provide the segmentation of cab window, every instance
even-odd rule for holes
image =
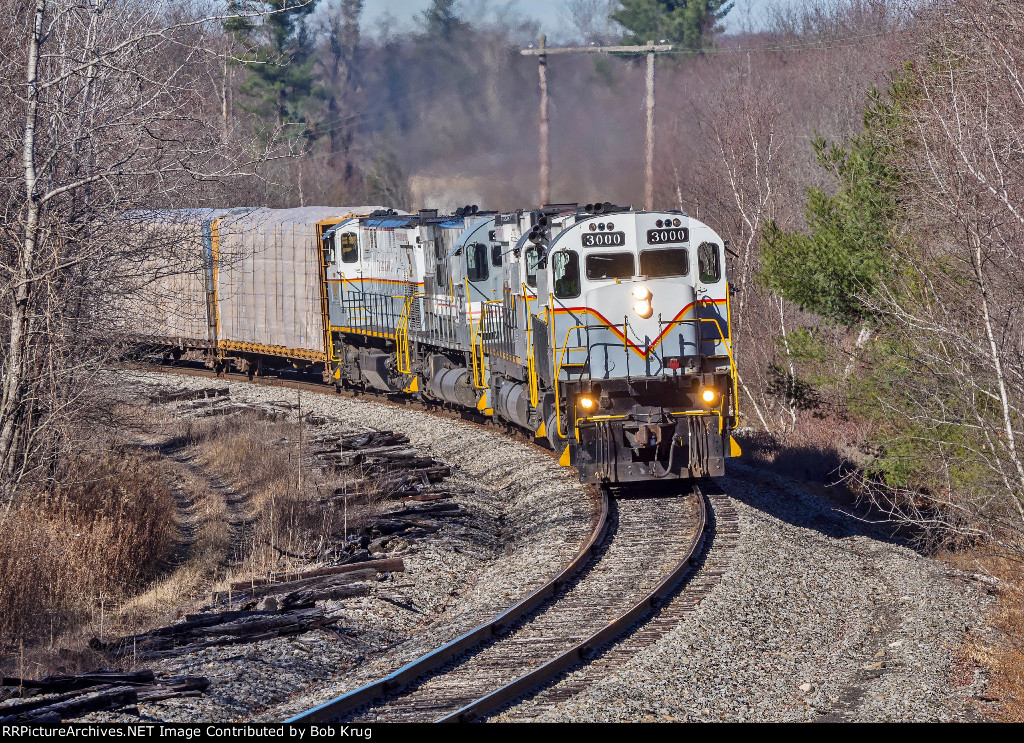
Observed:
[[[688,250],[680,248],[668,249],[646,250],[640,253],[640,274],[653,278],[685,276],[689,273],[688,256]]]
[[[589,280],[618,279],[631,278],[635,273],[634,257],[632,253],[621,253],[591,254],[586,256],[586,275]]]
[[[502,244],[494,244],[491,249],[491,264],[495,267],[502,267]]]
[[[556,251],[552,257],[552,268],[554,280],[554,295],[558,298],[572,298],[580,296],[580,279],[578,254],[573,251]]]
[[[348,233],[340,235],[341,249],[341,261],[344,263],[354,263],[358,262],[358,257],[357,236],[353,233]]]
[[[467,277],[470,281],[477,282],[488,280],[488,264],[487,247],[482,243],[477,242],[466,247],[467,263]]]
[[[708,242],[703,242],[698,248],[698,264],[699,278],[701,282],[707,284],[716,283],[721,277],[719,250],[718,245]]]
[[[526,264],[526,284],[532,288],[537,288],[537,282],[536,278],[540,256],[539,249],[535,247],[526,248],[524,255]]]

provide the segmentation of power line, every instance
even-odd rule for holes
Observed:
[[[846,42],[877,38],[893,34],[893,31],[882,31],[873,33],[832,39],[824,39],[816,41],[796,42],[789,44],[778,44],[755,47],[721,48],[711,47],[696,49],[681,49],[672,51],[671,54],[715,54],[744,53],[807,50],[816,50],[846,46],[855,46]]]
[[[576,53],[611,53],[624,52],[647,55],[646,93],[646,161],[645,184],[645,210],[653,210],[654,115],[655,99],[655,88],[654,83],[655,67],[654,62],[656,54],[672,52],[674,46],[666,44],[656,45],[653,41],[644,46],[614,46],[566,47],[550,49],[546,48],[546,36],[541,35],[539,41],[539,49],[532,48],[520,50],[521,56],[538,56],[541,95],[540,106],[540,204],[550,202],[549,181],[550,161],[549,157],[548,134],[549,122],[548,115],[547,54]]]
[[[704,47],[695,49],[683,48],[671,48],[665,49],[661,46],[655,47],[659,52],[677,55],[695,55],[787,51],[808,49],[813,50],[852,45],[845,42],[856,41],[892,35],[895,31],[880,31],[871,33],[826,39],[788,43],[780,43],[756,47]],[[641,45],[619,45],[617,46],[568,47],[546,48],[545,54],[553,54],[571,52],[603,52],[615,54],[631,54],[635,55],[646,54],[648,47]],[[521,54],[537,55],[541,53],[538,49],[521,50]]]

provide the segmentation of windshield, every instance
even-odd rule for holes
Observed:
[[[591,280],[631,278],[635,273],[634,257],[632,253],[621,253],[591,254],[586,257],[586,277]]]
[[[526,248],[525,254],[526,268],[526,284],[534,289],[537,285],[536,278],[539,260],[539,250],[535,247]]]
[[[640,274],[653,278],[664,277],[686,276],[689,270],[688,261],[688,250],[680,248],[670,249],[646,250],[640,253]]]
[[[579,296],[581,292],[578,256],[575,251],[558,251],[552,257],[552,267],[554,279],[554,295],[559,298],[571,298]]]
[[[709,284],[717,282],[721,277],[718,245],[708,242],[700,243],[698,250],[698,262],[699,278],[702,283]]]

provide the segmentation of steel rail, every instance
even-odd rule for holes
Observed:
[[[706,499],[695,484],[693,490],[698,500],[698,521],[696,530],[687,554],[659,584],[628,611],[610,622],[600,630],[552,660],[496,690],[437,720],[437,722],[467,722],[492,712],[522,696],[531,690],[543,684],[577,663],[585,661],[603,646],[628,629],[645,615],[659,606],[675,589],[693,568],[694,564],[704,545],[707,523],[707,508]]]
[[[365,685],[284,721],[288,723],[315,723],[332,721],[351,711],[397,691],[437,668],[449,660],[502,633],[507,627],[539,606],[579,572],[589,561],[594,551],[602,542],[608,527],[609,497],[607,490],[602,488],[602,499],[599,519],[588,541],[572,561],[558,575],[506,610],[452,641],[420,657],[380,680]]]

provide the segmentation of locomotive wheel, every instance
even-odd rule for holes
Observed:
[[[560,456],[564,451],[567,444],[567,439],[560,434],[558,427],[558,418],[553,412],[545,424],[547,438],[553,450]]]

